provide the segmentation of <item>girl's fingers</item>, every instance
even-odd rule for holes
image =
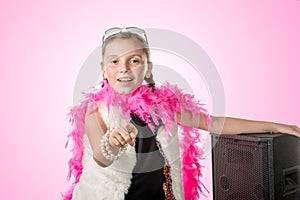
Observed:
[[[125,125],[125,127],[129,134],[132,139],[135,139],[138,132],[137,129],[132,123],[129,123]]]
[[[300,137],[300,128],[298,126],[294,125],[295,126],[291,126],[293,130],[293,134],[299,137]]]
[[[110,142],[111,140],[110,145],[113,147],[121,147],[122,145],[120,141],[115,137],[111,137],[113,138],[110,138]]]
[[[278,132],[286,133],[292,135],[296,135],[294,136],[300,137],[300,128],[298,126],[294,125],[288,125],[284,124],[283,126],[282,124],[282,129]]]
[[[118,132],[114,130],[115,131],[112,131],[109,135],[109,144],[113,147],[120,147],[122,146],[126,143],[122,136],[121,135],[120,136]]]
[[[135,142],[136,137],[138,133],[138,131],[136,127],[131,123],[129,123],[125,125],[126,131],[127,129],[128,134],[133,142]]]
[[[118,142],[117,146],[119,146],[120,147],[125,145],[126,143],[125,139],[121,136],[123,135],[117,134],[115,134],[114,137]]]
[[[123,128],[120,128],[118,129],[119,133],[125,141],[125,142],[130,144],[132,141],[132,139],[129,133]]]

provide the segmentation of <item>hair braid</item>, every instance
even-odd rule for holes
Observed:
[[[155,82],[153,78],[153,76],[152,72],[149,78],[146,78],[145,76],[144,80],[148,83],[148,87],[152,88],[152,92],[156,91],[155,90]]]

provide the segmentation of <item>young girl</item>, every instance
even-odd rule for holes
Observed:
[[[184,199],[199,199],[199,193],[203,188],[199,180],[201,173],[201,167],[198,162],[202,152],[197,144],[200,134],[198,129],[218,133],[222,126],[220,134],[232,134],[262,132],[282,132],[300,137],[300,130],[297,126],[293,126],[269,122],[255,121],[235,118],[210,116],[207,111],[199,101],[195,101],[192,95],[185,94],[176,86],[166,83],[159,87],[155,87],[152,74],[152,66],[147,38],[144,30],[136,27],[112,28],[106,31],[103,37],[101,67],[103,74],[102,89],[95,92],[86,94],[86,100],[79,106],[72,108],[70,113],[72,128],[69,137],[74,141],[73,156],[69,162],[70,169],[69,177],[73,175],[75,179],[73,184],[69,191],[64,194],[64,199],[83,200],[102,200],[106,199],[119,200],[134,200],[141,199],[145,200]],[[144,80],[149,84],[143,85]]]

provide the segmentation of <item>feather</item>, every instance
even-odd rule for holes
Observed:
[[[165,137],[169,137],[171,124],[174,120],[175,113],[185,110],[191,112],[193,116],[200,114],[206,117],[206,124],[210,123],[209,115],[203,104],[199,101],[195,101],[193,95],[183,93],[178,87],[167,82],[153,91],[146,85],[142,85],[131,94],[122,94],[118,93],[109,85],[107,81],[100,82],[103,86],[100,90],[89,93],[84,93],[85,99],[79,106],[71,108],[69,113],[71,128],[66,146],[70,145],[71,140],[73,144],[71,149],[72,155],[68,163],[69,167],[68,181],[73,175],[74,181],[68,191],[63,194],[63,200],[70,200],[75,186],[79,181],[83,169],[82,162],[84,148],[82,138],[84,131],[84,117],[87,109],[87,105],[92,102],[93,106],[97,106],[99,101],[106,102],[108,109],[112,106],[121,106],[124,117],[130,119],[130,113],[134,113],[149,126],[153,132],[154,128],[152,122],[157,125],[162,121],[165,127],[166,131]],[[192,200],[200,199],[200,192],[207,188],[200,181],[202,167],[199,162],[202,152],[198,144],[200,140],[200,130],[177,124],[182,130],[182,134],[180,142],[180,147],[182,167],[182,176],[185,199]]]

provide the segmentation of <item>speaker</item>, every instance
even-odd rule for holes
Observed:
[[[213,147],[212,152],[213,180],[213,192],[214,200],[300,200],[300,138],[285,134],[277,133],[275,134],[265,133],[230,135],[219,135],[211,133]]]

